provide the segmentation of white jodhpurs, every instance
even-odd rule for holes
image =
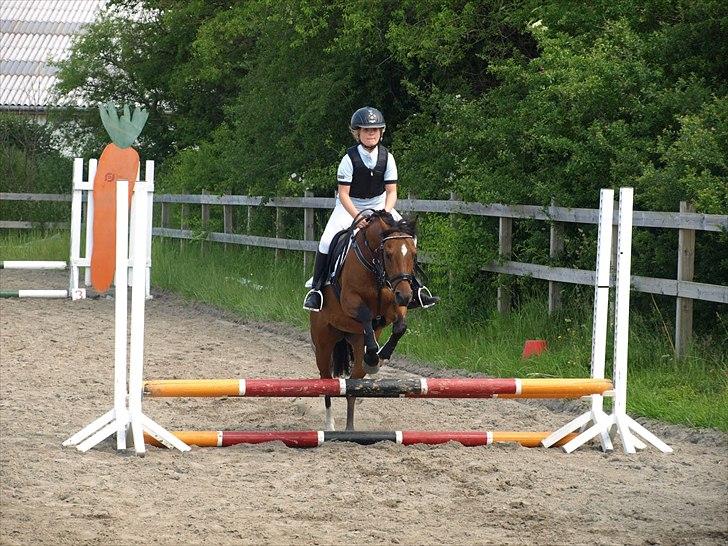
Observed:
[[[343,206],[340,201],[337,194],[335,207],[328,221],[318,247],[319,252],[324,253],[328,253],[331,242],[334,236],[340,231],[349,228],[353,219]],[[354,205],[359,211],[366,209],[380,210],[384,208],[386,195],[386,191],[379,196],[368,199],[363,199],[351,198]],[[391,213],[396,222],[402,219],[401,215],[393,208]]]

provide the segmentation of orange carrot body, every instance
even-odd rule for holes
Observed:
[[[115,269],[116,187],[116,180],[129,180],[129,197],[130,203],[134,184],[137,179],[139,168],[139,155],[132,147],[120,148],[115,143],[111,143],[106,146],[99,159],[93,187],[94,208],[93,229],[93,245],[91,259],[91,280],[93,288],[100,293],[106,292],[113,281]]]

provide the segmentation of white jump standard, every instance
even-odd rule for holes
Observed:
[[[93,245],[93,225],[94,209],[93,182],[97,168],[97,159],[91,159],[88,163],[88,180],[83,180],[84,162],[83,158],[74,158],[73,170],[70,233],[69,261],[0,261],[0,269],[13,270],[65,270],[69,272],[68,290],[31,289],[0,291],[0,298],[69,298],[77,300],[86,298],[86,290],[83,286],[91,286],[90,269],[91,256]],[[148,208],[146,224],[143,229],[148,241],[146,263],[146,296],[150,298],[151,239],[152,233],[152,205],[150,200]],[[145,180],[153,185],[154,179],[154,161],[145,161]],[[81,255],[81,245],[82,227],[85,222],[85,245],[84,256]],[[80,268],[86,269],[82,287],[80,276]],[[137,236],[132,232],[132,246]],[[84,197],[86,202],[85,217],[83,207]],[[151,201],[153,194],[148,193]]]
[[[68,262],[62,261],[0,261],[0,269],[15,270],[69,270],[68,290],[28,289],[0,292],[0,298],[70,298],[74,300],[84,299],[87,291],[79,285],[79,267],[83,267],[85,261],[80,255],[81,243],[82,207],[84,192],[88,192],[86,198],[88,203],[86,211],[87,243],[90,236],[90,226],[89,219],[93,213],[93,201],[89,185],[83,181],[83,160],[77,157],[74,161],[73,172],[70,241],[70,254]],[[88,164],[91,177],[96,168],[96,161],[92,159]]]
[[[592,409],[559,429],[542,441],[542,445],[550,447],[576,429],[583,428],[579,435],[561,447],[565,452],[570,453],[598,435],[604,450],[612,450],[610,434],[611,427],[616,425],[616,433],[620,438],[625,453],[635,453],[636,448],[644,449],[645,445],[635,436],[633,432],[664,453],[674,452],[669,446],[626,414],[628,356],[629,310],[631,275],[631,252],[633,221],[633,188],[621,188],[618,224],[618,245],[617,250],[613,372],[614,391],[613,408],[611,415],[604,414],[601,395],[592,395]],[[592,355],[592,377],[603,377],[606,341],[606,319],[608,304],[609,255],[605,254],[610,244],[599,246],[595,287],[595,320]],[[600,215],[599,235],[602,240],[610,239],[612,213],[608,215],[609,223],[607,227],[605,215]],[[588,429],[582,430],[591,420],[593,424]],[[605,196],[602,192],[602,205],[606,204]],[[599,325],[599,334],[597,334],[597,320]]]
[[[127,433],[130,433],[136,454],[145,454],[144,431],[169,448],[174,447],[182,451],[189,451],[188,446],[142,413],[141,403],[142,387],[142,370],[144,354],[144,312],[146,289],[147,240],[145,227],[148,216],[148,204],[153,191],[153,184],[146,182],[137,182],[134,187],[132,225],[135,240],[131,261],[129,255],[128,181],[117,181],[116,196],[117,215],[116,220],[116,285],[115,308],[114,408],[66,440],[63,446],[74,446],[83,453],[115,433],[117,450],[125,450],[127,446]],[[129,355],[127,355],[127,267],[130,263],[132,271],[131,330],[129,345]],[[129,371],[129,382],[127,387],[127,360]]]

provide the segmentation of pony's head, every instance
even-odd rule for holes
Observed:
[[[394,292],[396,304],[404,307],[411,301],[413,294],[411,282],[415,273],[416,253],[416,232],[415,225],[403,219],[398,221],[393,218],[391,214],[382,210],[372,212],[369,218],[369,223],[364,231],[368,247],[372,250],[382,266],[386,284]]]

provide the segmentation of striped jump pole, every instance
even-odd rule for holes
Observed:
[[[0,269],[19,270],[66,270],[68,266],[66,261],[9,261],[0,261]]]
[[[48,299],[61,298],[68,298],[68,290],[57,290],[35,289],[25,289],[27,290],[22,290],[0,291],[0,298],[44,298]]]
[[[37,298],[56,299],[69,298],[69,290],[53,289],[21,289],[19,290],[0,290],[0,298]],[[5,261],[0,261],[0,269],[9,270],[68,270],[68,264],[64,261]],[[73,299],[81,299],[80,297]]]
[[[336,397],[349,396],[376,398],[408,397],[421,398],[575,398],[595,394],[605,395],[613,388],[611,380],[582,378],[570,379],[521,379],[463,378],[361,379],[337,379],[221,379],[199,380],[152,380],[144,382],[143,394],[153,397],[307,397],[330,396]]]
[[[279,441],[289,447],[302,448],[313,448],[329,442],[348,442],[364,445],[370,445],[380,442],[391,442],[403,445],[425,444],[432,445],[443,444],[452,441],[467,447],[485,446],[497,443],[518,443],[525,447],[539,447],[543,439],[548,436],[549,432],[475,431],[311,431],[176,431],[172,434],[186,444],[201,447],[226,447],[239,444],[256,444]],[[145,442],[156,447],[164,447],[161,443],[145,433]],[[562,445],[577,435],[571,434],[553,445]]]

